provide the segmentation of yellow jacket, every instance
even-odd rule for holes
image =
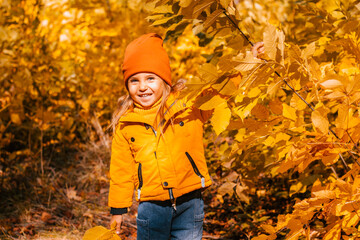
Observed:
[[[204,155],[203,138],[203,124],[209,116],[209,112],[205,112],[196,108],[184,100],[175,99],[175,95],[171,95],[167,101],[168,110],[165,114],[165,123],[161,134],[153,126],[153,118],[149,117],[145,109],[132,109],[122,116],[114,134],[112,142],[112,149],[110,169],[110,181],[109,206],[113,208],[126,208],[131,206],[134,188],[137,192],[136,200],[141,201],[158,200],[162,201],[170,199],[170,193],[175,198],[194,190],[208,187],[211,183]]]

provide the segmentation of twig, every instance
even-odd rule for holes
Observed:
[[[106,150],[110,151],[109,140],[109,139],[108,135],[105,134],[103,130],[96,114],[97,113],[94,113],[92,118],[91,119],[91,123],[95,129],[101,141],[102,145],[103,145],[108,149]]]
[[[330,166],[330,168],[333,172],[335,174],[336,178],[340,178],[339,177],[334,167],[335,166]]]
[[[226,9],[222,8],[223,10],[223,12],[226,16],[237,29],[238,30],[239,30],[242,35],[247,41],[251,46],[255,46],[254,45],[249,39],[242,31],[233,20],[232,17],[231,19],[227,13]]]
[[[351,170],[350,169],[344,159],[342,155],[339,153],[339,155],[341,159],[343,164],[347,171]]]

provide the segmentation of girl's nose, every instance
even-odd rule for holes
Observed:
[[[144,81],[140,81],[139,89],[140,91],[144,91],[147,90],[148,87],[146,82]]]

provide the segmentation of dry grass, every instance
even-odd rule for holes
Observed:
[[[102,143],[91,142],[79,148],[77,152],[71,156],[73,164],[62,168],[58,166],[50,166],[45,169],[45,174],[34,179],[24,177],[23,181],[32,181],[33,183],[29,192],[35,193],[20,196],[14,191],[2,196],[0,200],[4,204],[0,216],[0,239],[81,239],[85,231],[90,228],[97,225],[107,226],[109,222],[110,216],[107,205],[108,189],[109,182],[107,176],[110,158],[110,153],[109,148]]]

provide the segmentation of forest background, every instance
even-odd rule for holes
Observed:
[[[183,92],[202,110],[214,109],[214,115],[205,127],[204,142],[208,164],[214,183],[204,194],[206,213],[204,227],[205,239],[360,239],[360,145],[360,120],[359,116],[360,84],[359,68],[360,58],[360,2],[353,0],[316,0],[312,1],[292,0],[196,0],[0,0],[0,145],[0,238],[5,239],[80,239],[86,230],[97,225],[107,226],[110,218],[107,206],[108,172],[112,131],[107,129],[118,98],[127,92],[122,82],[121,63],[125,46],[133,39],[144,33],[157,32],[165,38],[164,45],[170,55],[173,79],[187,79],[187,89]],[[122,237],[126,239],[136,239],[135,206],[125,220]],[[266,53],[256,60],[250,52],[251,43],[264,41]]]

